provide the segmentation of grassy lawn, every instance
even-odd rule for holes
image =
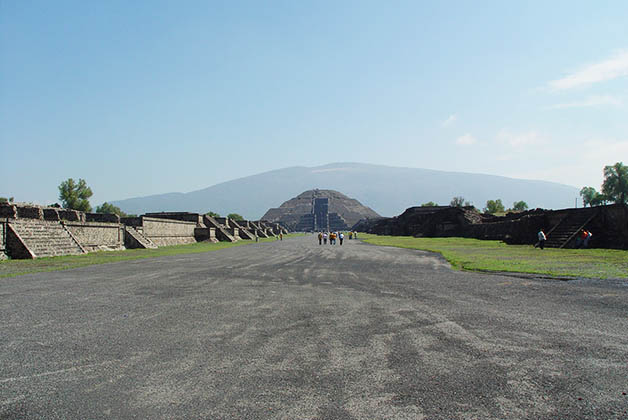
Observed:
[[[530,245],[507,245],[501,242],[463,238],[422,238],[383,236],[360,234],[360,238],[371,244],[429,251],[442,254],[454,268],[467,270],[480,271],[513,272],[541,274],[563,277],[616,278],[628,278],[628,251],[622,250],[592,249],[536,249]]]
[[[199,253],[209,252],[232,247],[257,244],[256,242],[243,240],[235,243],[225,242],[214,243],[204,242],[182,245],[162,247],[155,249],[133,249],[117,251],[105,251],[79,255],[38,258],[33,260],[8,260],[0,261],[0,278],[41,272],[62,270],[100,264],[156,257],[172,255]],[[259,243],[276,241],[276,238],[260,238]],[[284,239],[294,236],[301,234],[284,234]]]

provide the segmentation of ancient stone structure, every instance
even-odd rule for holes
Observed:
[[[64,221],[63,225],[77,242],[85,251],[90,252],[106,250],[117,250],[124,249],[124,234],[125,236],[124,226],[119,223],[87,222],[74,222]]]
[[[203,220],[206,225],[215,229],[216,237],[221,241],[235,242],[238,240],[235,235],[236,231],[229,227],[221,223],[215,218],[208,215],[204,215]]]
[[[136,231],[140,233],[152,243],[157,246],[165,246],[187,244],[196,242],[195,233],[196,224],[195,222],[157,217],[142,216],[135,218],[122,218],[123,222],[128,226],[132,226]]]
[[[345,230],[363,218],[380,218],[378,214],[369,208],[339,192],[331,190],[320,190],[316,189],[304,192],[292,199],[283,203],[280,207],[268,210],[262,219],[279,224],[287,229],[300,231]]]
[[[359,231],[384,235],[426,237],[467,237],[481,239],[501,240],[510,244],[532,244],[536,242],[539,229],[544,228],[548,239],[546,243],[547,247],[565,248],[574,247],[576,243],[576,236],[581,229],[590,230],[593,234],[589,247],[624,249],[628,249],[628,206],[620,204],[574,209],[548,210],[537,209],[519,213],[509,213],[503,217],[481,214],[472,207],[457,208],[453,207],[411,207],[398,217],[357,222],[353,229]]]
[[[164,220],[176,220],[184,222],[192,223],[195,225],[193,234],[194,240],[198,242],[203,241],[218,242],[216,235],[216,228],[207,224],[206,221],[205,216],[197,213],[181,212],[162,212],[158,213],[148,213],[143,216],[147,217],[156,218]],[[189,243],[194,242],[187,239],[182,243]]]
[[[113,219],[106,215],[92,214],[62,209],[24,205],[8,204],[0,204],[0,217],[3,217],[3,248],[5,253],[13,258],[33,258],[50,256],[83,254],[89,251],[121,249],[124,247],[124,229],[115,215]]]
[[[285,232],[279,225],[262,222],[254,222],[242,221],[243,226],[232,220],[224,218],[219,221],[209,216],[196,213],[176,212],[151,213],[136,217],[128,217],[120,219],[117,215],[108,214],[86,213],[66,209],[1,203],[0,208],[0,258],[33,258],[62,255],[73,255],[102,250],[114,250],[128,248],[154,248],[161,246],[185,244],[203,241],[217,242],[219,240],[234,241],[242,239],[254,240],[258,237],[272,237],[276,232]]]

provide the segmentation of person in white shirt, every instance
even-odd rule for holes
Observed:
[[[544,228],[543,230],[542,227],[538,233],[538,244],[534,246],[536,247],[537,246],[541,248],[542,249],[544,249],[544,245],[547,238],[544,232]]]

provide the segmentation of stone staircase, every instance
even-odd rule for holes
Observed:
[[[149,238],[145,236],[135,228],[131,226],[125,226],[125,246],[128,248],[135,248],[154,249],[158,248]]]
[[[597,212],[582,212],[580,213],[570,214],[565,217],[547,233],[546,247],[555,248],[565,248],[591,220],[597,216]]]
[[[233,227],[238,229],[238,233],[240,238],[242,239],[249,240],[255,240],[255,235],[242,225],[237,222],[237,221],[230,219],[229,221],[232,226]]]
[[[268,238],[269,236],[266,232],[266,230],[262,228],[258,222],[250,221],[250,225],[253,227],[252,231],[257,234],[260,238]]]
[[[37,221],[38,222],[15,221],[10,221],[9,226],[16,238],[29,253],[31,258],[46,257],[65,255],[77,255],[87,253],[75,238],[61,223],[57,222]]]
[[[226,227],[221,224],[214,218],[205,214],[203,217],[203,221],[206,226],[211,228],[215,228],[216,236],[218,240],[223,241],[232,242],[236,242],[238,239],[234,236],[230,234]]]

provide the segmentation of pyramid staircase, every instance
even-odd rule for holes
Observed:
[[[547,239],[545,243],[545,247],[556,248],[565,248],[591,220],[597,216],[598,212],[582,212],[571,214],[566,216],[547,233]]]
[[[151,240],[140,232],[135,228],[127,225],[125,228],[125,246],[128,248],[133,248],[154,249],[159,248]]]
[[[87,252],[67,229],[64,225],[58,222],[39,221],[35,222],[29,221],[19,221],[15,220],[8,223],[8,228],[7,235],[13,235],[16,240],[20,242],[23,247],[31,258],[85,254]]]

